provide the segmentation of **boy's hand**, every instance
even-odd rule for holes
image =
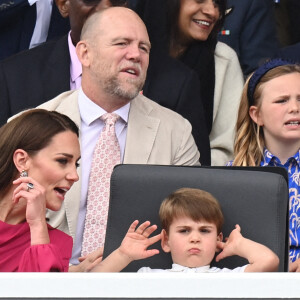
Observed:
[[[235,225],[235,229],[231,232],[228,238],[226,238],[226,242],[217,242],[217,247],[220,249],[222,249],[221,253],[217,255],[216,260],[217,262],[227,257],[232,256],[237,254],[237,250],[240,242],[243,237],[241,233],[241,229],[239,225]]]
[[[106,258],[92,269],[92,272],[118,272],[125,268],[126,266],[134,260],[142,259],[150,257],[159,253],[159,250],[153,249],[148,250],[147,248],[161,239],[161,234],[159,234],[150,238],[149,237],[157,228],[156,224],[151,226],[149,221],[144,222],[137,228],[139,221],[135,220],[130,226],[129,229],[122,242],[120,247],[114,251]]]
[[[156,224],[151,226],[149,221],[144,222],[137,228],[139,221],[136,220],[131,224],[127,233],[123,240],[119,249],[120,253],[127,256],[131,261],[134,260],[142,259],[150,257],[159,253],[159,250],[153,249],[147,250],[148,247],[157,242],[161,239],[161,234],[159,234],[150,238],[149,237],[157,228]]]
[[[228,256],[237,255],[244,258],[248,260],[249,264],[245,268],[244,272],[270,272],[278,270],[279,260],[276,254],[264,245],[243,237],[241,233],[241,229],[239,225],[236,225],[234,230],[231,233],[225,243],[217,242],[217,246],[223,251],[216,257],[216,262]]]

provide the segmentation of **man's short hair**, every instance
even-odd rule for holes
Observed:
[[[159,214],[160,219],[162,227],[168,234],[170,226],[174,219],[186,216],[197,222],[203,220],[216,225],[218,235],[222,231],[222,227],[224,222],[223,214],[219,203],[216,198],[209,193],[205,191],[199,189],[189,188],[181,188],[168,196],[162,203],[160,207]]]

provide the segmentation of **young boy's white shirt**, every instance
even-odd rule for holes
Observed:
[[[220,272],[226,273],[233,272],[237,273],[241,273],[245,271],[245,269],[248,265],[248,264],[241,267],[239,267],[232,269],[224,268],[210,267],[210,265],[203,266],[195,268],[191,268],[179,265],[180,264],[172,264],[172,268],[170,269],[152,269],[149,267],[143,267],[138,270],[139,273],[153,273],[172,272],[193,273],[222,273]]]

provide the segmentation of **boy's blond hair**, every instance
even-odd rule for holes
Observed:
[[[163,201],[160,207],[159,214],[160,219],[162,227],[168,234],[170,226],[174,219],[184,216],[189,217],[195,221],[205,220],[216,225],[218,234],[221,232],[224,221],[223,214],[220,205],[216,199],[209,193],[205,191],[199,189],[189,188],[181,188],[170,195]]]

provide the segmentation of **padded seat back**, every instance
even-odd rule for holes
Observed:
[[[161,229],[158,214],[160,205],[164,198],[174,191],[182,187],[199,188],[207,191],[217,198],[221,205],[225,220],[223,228],[223,234],[226,238],[238,223],[241,227],[243,236],[265,245],[273,250],[280,257],[280,264],[279,271],[286,271],[288,266],[288,187],[286,171],[282,168],[254,167],[245,168],[235,167],[195,167],[173,166],[135,165],[117,165],[114,170],[111,179],[111,194],[104,254],[104,258],[119,246],[131,223],[137,219],[141,222],[148,220],[158,225],[158,230],[154,233],[159,233]],[[172,263],[170,255],[161,251],[160,242],[152,246],[160,250],[160,254],[144,260],[134,261],[123,271],[134,272],[144,265],[153,268],[170,268]],[[214,266],[233,268],[248,263],[245,259],[235,256],[223,260],[218,263],[212,262]]]

